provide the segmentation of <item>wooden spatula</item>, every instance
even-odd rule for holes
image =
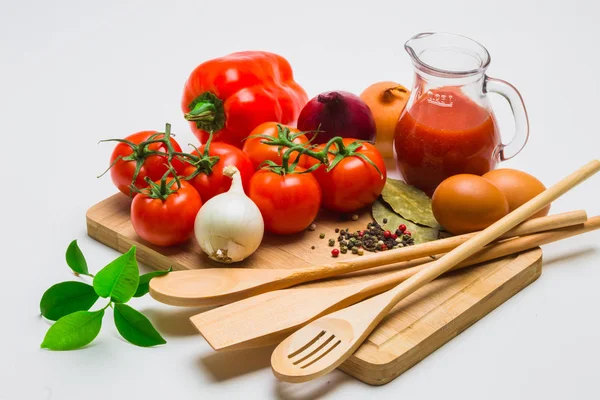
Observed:
[[[288,335],[315,319],[356,303],[369,297],[386,291],[419,272],[433,260],[429,257],[424,257],[397,265],[400,270],[368,281],[331,287],[298,287],[265,293],[195,315],[189,319],[212,347],[216,350],[235,350],[252,347],[264,346],[279,343]],[[457,269],[491,260],[530,249],[559,240],[595,230],[600,228],[600,215],[591,218],[583,224],[527,235],[500,243],[491,244],[455,267]]]
[[[340,365],[358,348],[379,323],[398,302],[438,276],[451,269],[518,224],[600,170],[600,161],[594,160],[479,233],[441,258],[428,264],[428,266],[391,290],[349,307],[317,319],[299,330],[283,341],[274,351],[271,358],[272,369],[276,377],[286,382],[304,382],[326,374]]]
[[[299,284],[375,267],[442,253],[452,250],[475,235],[467,234],[422,244],[354,258],[347,261],[300,269],[257,269],[235,268],[215,268],[172,272],[164,276],[155,278],[150,281],[150,294],[154,299],[167,304],[179,306],[197,306],[226,304],[263,293],[293,286]],[[528,220],[502,237],[518,236],[585,222],[587,218],[585,211],[575,211],[566,213]]]

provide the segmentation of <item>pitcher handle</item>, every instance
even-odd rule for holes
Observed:
[[[518,154],[523,148],[527,142],[529,135],[529,121],[525,105],[519,91],[511,84],[503,80],[493,78],[486,76],[484,86],[484,93],[493,92],[502,95],[508,102],[512,111],[515,123],[515,132],[513,138],[506,144],[503,143],[499,154],[501,162],[507,160]]]

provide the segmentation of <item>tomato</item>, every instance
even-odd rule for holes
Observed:
[[[200,195],[190,184],[184,181],[180,181],[181,188],[177,189],[177,185],[171,178],[166,180],[167,187],[172,189],[166,195],[166,199],[154,198],[145,190],[134,197],[131,206],[131,221],[135,231],[142,239],[159,246],[169,246],[181,243],[187,240],[194,230],[195,218],[201,207],[202,203]]]
[[[136,195],[130,191],[130,186],[133,182],[137,189],[148,187],[144,177],[148,177],[153,181],[160,180],[168,169],[167,165],[168,161],[166,156],[160,155],[153,155],[152,152],[160,152],[167,153],[168,151],[164,143],[151,143],[146,145],[141,148],[137,147],[133,148],[127,143],[119,142],[114,149],[110,159],[111,168],[110,172],[112,180],[116,187],[123,193],[127,195]],[[124,139],[137,145],[147,140],[153,135],[157,134],[157,131],[143,131],[132,134]],[[175,170],[179,173],[183,170],[184,165],[180,160],[173,158],[172,163]],[[180,146],[171,136],[169,139],[174,151],[181,152]],[[134,183],[133,180],[138,162],[140,166],[138,174]],[[165,137],[163,133],[154,139],[161,139]]]
[[[282,155],[289,147],[268,145],[261,142],[265,139],[259,137],[251,138],[254,135],[266,135],[272,137],[277,138],[278,134],[278,122],[265,122],[256,127],[250,134],[248,139],[246,139],[243,147],[243,151],[248,154],[256,170],[262,162],[269,159],[279,165],[282,163]],[[306,145],[309,142],[305,135],[301,135],[293,140],[294,143]],[[307,155],[301,155],[298,166],[305,168],[308,164]],[[298,129],[289,126],[281,125],[282,128],[287,128],[292,135],[299,133]],[[294,153],[291,157],[292,162],[294,162],[298,153]]]
[[[323,194],[322,204],[324,208],[335,211],[344,212],[356,211],[374,202],[381,193],[386,181],[386,169],[384,161],[378,150],[371,143],[363,143],[355,152],[368,157],[378,168],[382,175],[370,164],[358,156],[349,156],[341,160],[331,171],[327,172],[325,166],[321,166],[312,172],[319,183]],[[346,138],[342,141],[346,147],[357,140],[356,139]],[[320,161],[310,158],[308,163],[312,166]],[[328,154],[329,162],[334,160],[335,154]],[[325,145],[319,145],[315,151],[321,151]]]
[[[314,221],[320,208],[321,200],[321,190],[317,181],[311,173],[289,173],[282,175],[267,169],[261,169],[255,173],[250,182],[249,196],[259,208],[263,217],[266,231],[277,234],[290,234],[299,232],[304,230]],[[296,171],[301,172],[303,168],[297,167]]]
[[[186,177],[198,172],[200,172],[188,181],[198,192],[204,202],[217,195],[228,191],[231,185],[231,178],[224,175],[223,170],[227,165],[235,165],[239,171],[243,186],[246,193],[248,192],[249,183],[254,171],[252,163],[247,154],[237,147],[225,143],[215,142],[211,142],[209,145],[208,157],[218,157],[218,161],[211,166],[203,165],[207,162],[202,162],[198,165],[189,164],[184,168],[182,176]],[[200,157],[205,154],[206,144],[196,151],[191,152],[192,157]]]

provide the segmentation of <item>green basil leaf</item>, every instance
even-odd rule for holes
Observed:
[[[55,321],[67,315],[77,311],[88,310],[97,301],[99,297],[92,286],[82,282],[74,281],[68,281],[53,285],[44,293],[40,302],[40,312],[47,319]]]
[[[131,343],[143,347],[149,347],[166,343],[165,339],[159,334],[148,319],[140,312],[125,304],[118,303],[114,305],[114,321],[117,329],[122,336],[124,338]]]
[[[109,298],[118,303],[124,303],[130,300],[136,291],[139,283],[139,272],[137,262],[135,257],[136,247],[132,246],[130,250],[107,265],[95,275],[93,282],[93,286],[96,292],[100,297]]]
[[[133,297],[139,297],[143,296],[149,292],[149,283],[152,278],[159,276],[164,275],[172,271],[172,267],[169,267],[169,269],[165,271],[154,271],[140,276],[138,286],[136,291]]]
[[[69,245],[66,251],[66,261],[69,267],[76,273],[85,275],[89,275],[88,267],[86,260],[77,243],[77,240],[73,240]]]
[[[80,348],[92,342],[98,334],[101,328],[102,318],[104,314],[104,309],[92,312],[88,311],[78,311],[61,318],[50,327],[41,345],[42,348],[46,348],[52,350],[71,350]]]

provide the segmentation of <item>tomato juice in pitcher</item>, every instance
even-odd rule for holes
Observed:
[[[398,168],[406,182],[423,190],[430,196],[442,180],[452,175],[466,173],[481,175],[494,168],[496,164],[517,154],[525,144],[528,134],[528,124],[526,112],[520,96],[514,87],[503,81],[487,77],[484,72],[489,62],[489,55],[483,46],[462,36],[447,34],[426,33],[418,35],[409,40],[405,46],[412,58],[415,69],[415,80],[410,98],[396,126],[394,144],[395,156]],[[504,96],[511,104],[515,118],[516,134],[509,144],[502,144],[497,124],[487,96],[487,91],[494,91]]]

